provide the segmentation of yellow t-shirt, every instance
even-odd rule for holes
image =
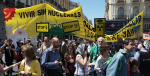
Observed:
[[[22,60],[18,73],[18,75],[21,71],[25,71],[32,72],[32,76],[41,76],[41,72],[40,65],[38,61],[39,60],[32,60],[31,64],[29,66],[25,66],[25,69],[23,70],[25,60],[26,59]],[[19,76],[20,76],[20,75],[19,74]]]

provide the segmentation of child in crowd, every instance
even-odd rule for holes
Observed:
[[[138,61],[134,59],[131,59],[130,62],[130,76],[140,76],[140,73],[138,69]]]

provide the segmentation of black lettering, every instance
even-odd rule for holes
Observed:
[[[60,13],[60,17],[63,17],[62,13]]]
[[[70,14],[67,14],[67,17],[70,17]]]
[[[141,15],[139,15],[138,18],[138,23],[142,22],[141,21]]]
[[[123,31],[123,35],[124,33],[123,37],[126,38],[126,31]]]
[[[42,15],[46,14],[46,9],[43,9],[43,14]]]
[[[127,37],[130,37],[131,35],[129,29],[127,31]]]
[[[72,15],[71,13],[71,17],[74,17],[73,13]]]
[[[101,28],[99,28],[99,31],[101,31]]]
[[[133,20],[132,23],[133,26],[136,25]]]
[[[77,14],[75,13],[74,12],[74,16],[77,17]]]
[[[134,30],[132,29],[130,29],[131,36],[134,36]]]
[[[22,13],[23,12],[19,13],[20,18],[22,18]]]
[[[57,17],[59,17],[59,12],[56,12]]]
[[[41,10],[38,10],[38,14],[40,17],[41,13]]]
[[[67,17],[66,14],[67,13],[64,13],[64,17]]]
[[[112,40],[116,40],[115,35],[114,37],[113,35]]]
[[[78,13],[78,17],[81,17],[81,13],[79,11]]]
[[[108,37],[107,36],[107,40],[110,41],[112,39]]]
[[[53,11],[49,10],[48,11],[48,15],[53,15]]]
[[[52,11],[54,12],[53,16],[57,15],[56,14],[56,11]]]
[[[36,12],[32,11],[32,17],[35,17],[35,13]]]
[[[138,22],[138,20],[136,16],[136,25]]]

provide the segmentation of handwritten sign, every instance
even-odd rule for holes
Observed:
[[[73,21],[62,23],[63,32],[66,33],[70,32],[79,31],[80,29],[79,23],[77,19],[76,21]]]
[[[36,23],[36,31],[39,32],[49,32],[49,23],[47,22],[45,23]]]

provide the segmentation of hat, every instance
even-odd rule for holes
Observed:
[[[65,42],[68,42],[68,39],[65,39]]]
[[[145,40],[143,44],[145,47],[145,49],[149,50],[149,40]]]
[[[31,41],[31,39],[30,38],[26,38],[26,40]]]
[[[78,53],[81,55],[83,55],[84,51],[85,44],[81,44],[77,47],[76,51],[76,55]]]

